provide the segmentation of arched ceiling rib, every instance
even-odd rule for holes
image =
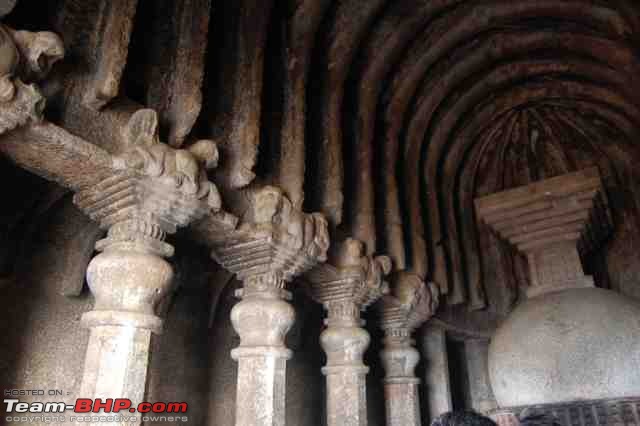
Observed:
[[[310,173],[305,177],[333,195],[316,198],[308,207],[327,211],[342,235],[357,235],[368,244],[369,250],[392,255],[396,268],[409,270],[438,283],[451,304],[467,303],[474,309],[494,305],[495,312],[503,312],[513,295],[514,280],[526,280],[515,258],[474,221],[473,197],[595,164],[604,172],[636,177],[629,169],[639,150],[632,143],[640,125],[637,47],[639,6],[623,1],[614,2],[538,0],[506,1],[405,1],[377,3],[345,20],[339,18],[351,2],[338,2],[318,36],[315,64],[327,69],[322,97],[308,99],[308,106],[321,114],[306,119],[322,121],[321,145],[329,152],[318,157],[309,155],[307,162],[320,161],[321,176]],[[488,262],[483,257],[483,247],[488,243],[501,252]],[[340,226],[339,198],[345,197],[344,225]],[[336,42],[341,36],[358,35],[343,44]],[[338,183],[344,166],[346,184]],[[354,156],[341,157],[344,150],[355,152]],[[488,287],[509,286],[508,291]],[[607,142],[610,133],[619,136]]]
[[[125,97],[158,107],[163,123],[172,124],[168,138],[178,145],[203,137],[219,140],[221,151],[220,185],[226,202],[244,195],[238,190],[267,182],[281,185],[296,207],[325,213],[331,222],[334,243],[348,236],[363,240],[369,253],[390,254],[396,269],[415,273],[439,285],[451,306],[466,304],[472,309],[489,308],[490,313],[505,314],[518,295],[518,286],[527,280],[521,260],[474,219],[474,197],[598,164],[612,193],[629,193],[629,202],[612,197],[623,225],[608,252],[621,253],[632,229],[640,229],[639,171],[640,91],[639,74],[640,6],[635,0],[314,0],[212,2],[200,0],[186,2],[177,19],[159,15],[174,3],[139,0],[131,49],[120,88]],[[64,7],[57,24],[74,57],[92,57],[94,51],[116,52],[121,60],[127,43],[91,36],[103,18],[98,6],[107,0],[60,0]],[[59,122],[83,137],[118,141],[117,133],[103,131],[141,105],[129,102],[119,109],[114,101],[95,114],[57,102]],[[157,62],[171,70],[173,78],[193,65],[196,78],[183,85],[178,78],[167,86],[160,72],[150,72]],[[137,55],[146,49],[145,33],[159,45],[164,39],[176,42],[171,55]],[[626,277],[635,274],[608,255],[603,261],[619,269],[602,280],[624,288]],[[87,70],[78,68],[68,79],[88,82],[105,67],[92,61]],[[191,21],[206,27],[207,20],[197,13],[211,5],[209,36],[179,23]],[[70,98],[79,98],[86,85],[73,83]],[[183,45],[196,44],[189,58],[179,56]],[[115,26],[134,16],[109,15]],[[96,117],[85,124],[78,117]],[[194,132],[194,115],[201,109]]]

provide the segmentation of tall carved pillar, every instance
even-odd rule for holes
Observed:
[[[326,377],[327,390],[327,426],[363,426],[367,424],[366,392],[366,375],[369,369],[363,362],[363,356],[370,343],[369,333],[363,328],[364,323],[359,313],[389,290],[383,277],[390,272],[391,264],[390,259],[384,256],[373,258],[365,256],[363,244],[358,240],[349,239],[341,247],[332,265],[328,264],[321,265],[308,274],[313,298],[324,306],[327,311],[326,328],[320,336],[320,342],[327,356],[327,365],[321,370]]]
[[[220,235],[218,241],[214,243],[213,257],[223,266],[236,274],[243,283],[243,288],[236,293],[242,299],[231,311],[232,325],[241,338],[240,346],[232,350],[231,355],[238,363],[236,418],[236,426],[285,426],[285,394],[286,362],[293,354],[285,347],[284,340],[295,319],[295,312],[289,302],[291,295],[285,288],[286,283],[325,259],[329,243],[326,220],[319,214],[308,215],[295,210],[288,199],[275,187],[266,187],[249,193],[249,208],[243,217],[239,227],[230,234]]]
[[[413,332],[432,316],[438,307],[439,293],[437,287],[433,285],[427,286],[417,275],[406,273],[398,273],[393,290],[394,295],[387,295],[382,298],[382,328],[385,332],[384,347],[381,356],[386,374],[384,382],[387,426],[421,426],[421,414],[418,389],[420,381],[415,375],[415,369],[420,359],[420,355],[411,336]]]
[[[129,398],[135,405],[143,400],[146,380],[151,334],[161,332],[162,320],[155,313],[155,306],[169,291],[173,275],[172,267],[165,259],[173,255],[173,247],[164,241],[165,235],[207,214],[225,216],[220,212],[221,204],[217,189],[207,180],[204,168],[214,166],[217,160],[216,146],[210,141],[199,141],[188,150],[175,150],[160,142],[157,135],[157,116],[153,110],[142,110],[133,115],[128,128],[129,148],[121,157],[113,157],[112,167],[96,170],[95,176],[88,176],[74,197],[75,204],[108,231],[107,237],[96,244],[96,249],[101,252],[90,262],[87,273],[87,281],[95,299],[94,309],[82,316],[82,323],[91,330],[79,397],[92,398]],[[231,219],[228,227],[234,227]]]

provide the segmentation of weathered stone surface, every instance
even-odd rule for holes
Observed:
[[[469,383],[469,392],[471,407],[478,412],[485,413],[497,409],[497,403],[491,387],[488,364],[490,340],[480,339],[469,339],[465,341],[465,354],[467,362]]]
[[[320,336],[320,342],[327,356],[327,365],[321,370],[326,377],[327,389],[327,425],[332,426],[344,425],[353,426],[367,426],[366,389],[366,375],[370,369],[363,363],[363,356],[370,343],[369,333],[363,328],[360,312],[389,291],[385,278],[391,268],[390,260],[386,256],[374,257],[366,256],[363,243],[349,238],[340,246],[335,248],[329,263],[321,265],[311,271],[306,277],[311,284],[311,294],[314,299],[323,305],[327,311],[326,328]]]
[[[144,397],[150,346],[151,332],[161,333],[162,321],[156,314],[156,306],[169,292],[173,276],[173,268],[164,258],[173,256],[173,247],[163,241],[166,235],[210,213],[218,213],[221,209],[221,201],[217,189],[207,178],[204,169],[217,166],[217,151],[213,142],[201,141],[191,146],[190,150],[174,150],[158,140],[158,119],[154,110],[141,110],[132,116],[127,131],[130,148],[121,156],[113,158],[113,175],[104,178],[98,174],[95,185],[83,187],[74,197],[74,202],[87,214],[109,232],[107,238],[98,242],[95,248],[102,252],[92,260],[87,271],[87,281],[96,301],[93,311],[83,314],[83,322],[91,331],[80,395],[84,397],[113,397],[118,394],[138,404]]]
[[[219,141],[224,168],[215,174],[217,183],[250,189],[265,183],[280,185],[295,207],[323,211],[330,216],[336,241],[348,234],[364,242],[369,255],[381,241],[397,269],[412,271],[440,286],[443,302],[436,322],[457,338],[488,338],[523,297],[530,282],[525,261],[472,213],[474,198],[597,165],[609,193],[615,232],[602,250],[589,259],[589,273],[598,284],[631,297],[640,296],[640,262],[634,261],[640,244],[637,135],[640,121],[638,36],[640,24],[637,2],[578,0],[461,1],[297,0],[274,2],[187,0],[55,0],[0,1],[0,14],[7,25],[36,31],[52,28],[63,37],[68,55],[39,89],[47,98],[47,123],[37,127],[31,116],[40,104],[25,101],[18,127],[0,137],[0,150],[17,163],[77,191],[101,181],[100,189],[115,190],[106,179],[121,172],[111,160],[128,152],[127,122],[144,105],[158,109],[164,141],[187,148],[198,137]],[[44,321],[45,313],[64,311],[63,303],[51,308],[46,301],[33,302],[34,317],[6,315],[8,325],[25,322],[24,363],[20,343],[10,348],[21,372],[47,369],[29,364],[41,360],[32,341],[42,342],[40,327],[63,341],[69,317]],[[227,187],[224,206],[239,217],[209,211],[190,228],[187,237],[210,247],[216,242],[210,235],[231,235],[244,208],[243,194]],[[66,261],[83,269],[99,229],[78,226],[78,246],[65,246],[75,254]],[[558,246],[532,259],[542,265],[552,257],[564,257],[564,264],[576,264],[577,253]],[[583,272],[561,267],[535,271],[539,282],[568,274],[583,277]],[[48,363],[68,388],[67,371],[79,362],[63,354],[59,363]],[[455,341],[451,369],[461,372],[464,361],[455,359],[463,342]],[[164,377],[167,388],[183,369],[175,368]],[[19,242],[23,224],[9,213]],[[446,399],[451,393],[444,390],[425,394]],[[7,191],[26,191],[8,179]],[[29,384],[57,382],[40,376]],[[435,347],[434,359],[443,359],[445,351]],[[133,180],[150,178],[138,169]],[[465,383],[452,394],[468,394]],[[199,112],[202,81],[204,111]],[[590,285],[588,277],[571,283]],[[0,120],[10,118],[0,106]],[[225,426],[213,415],[208,422]],[[34,263],[34,274],[46,268]],[[376,377],[368,386],[382,386]],[[304,423],[293,416],[290,425]],[[367,364],[378,363],[377,354]]]
[[[56,34],[49,32],[41,32],[17,31],[0,23],[0,54],[2,58],[0,62],[0,135],[30,122],[39,122],[42,118],[45,102],[44,97],[34,84],[25,84],[43,79],[54,64],[64,57],[64,47],[61,40]]]
[[[416,342],[411,338],[412,332],[435,314],[439,301],[439,292],[438,287],[432,284],[427,285],[417,275],[406,273],[400,273],[395,276],[393,295],[383,296],[381,306],[382,315],[381,326],[385,333],[385,346],[380,355],[387,375],[384,380],[387,424],[392,426],[409,425],[418,426],[422,425],[418,388],[420,381],[415,375],[415,369],[420,359],[420,354],[414,346]]]
[[[291,294],[285,290],[285,284],[325,259],[329,244],[327,222],[321,215],[315,214],[308,215],[294,209],[290,201],[276,187],[265,187],[249,193],[249,207],[235,230],[213,236],[212,255],[222,266],[234,273],[243,281],[243,288],[236,293],[242,300],[231,310],[231,320],[234,328],[240,337],[240,346],[231,351],[231,355],[238,363],[236,410],[236,426],[284,426],[286,417],[285,406],[285,392],[286,362],[293,354],[286,346],[283,340],[295,321],[295,310],[287,301]]]
[[[589,170],[557,177],[524,187],[485,197],[475,201],[479,217],[527,256],[532,288],[528,292],[530,299],[519,306],[497,330],[490,347],[489,368],[493,390],[501,407],[576,401],[594,398],[605,399],[640,395],[640,374],[634,366],[639,364],[640,338],[640,305],[608,290],[596,289],[592,278],[584,274],[582,262],[601,243],[611,228],[607,201],[598,170]]]
[[[453,406],[450,375],[450,369],[455,366],[449,364],[449,360],[446,341],[446,331],[442,328],[434,324],[430,324],[424,328],[420,338],[422,350],[422,355],[425,365],[424,386],[425,392],[425,397],[424,401],[428,418],[433,419],[440,415],[453,410]]]
[[[566,290],[537,297],[519,306],[498,330],[490,346],[489,367],[493,391],[501,407],[507,407],[549,403],[569,402],[582,400],[633,397],[640,394],[640,373],[637,368],[640,362],[640,306],[635,302],[624,298],[608,290],[590,288]]]
[[[131,33],[138,0],[122,0],[118,3],[102,0],[95,0],[93,5],[99,16],[99,25],[95,29],[95,34],[94,71],[84,96],[84,103],[87,107],[97,110],[102,108],[118,95],[123,73],[126,63]]]

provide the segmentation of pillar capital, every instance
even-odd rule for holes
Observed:
[[[230,353],[238,363],[236,418],[236,426],[285,426],[285,403],[286,361],[293,354],[285,345],[285,336],[295,321],[295,310],[287,301],[292,296],[284,289],[287,283],[325,259],[329,244],[327,221],[319,214],[306,214],[296,209],[279,188],[268,186],[250,190],[244,194],[247,198],[247,207],[237,227],[231,231],[217,234],[210,239],[213,249],[211,257],[243,281],[243,287],[236,294],[243,299],[232,308],[231,319],[234,328],[240,337],[240,345]]]
[[[383,296],[380,304],[381,318],[381,327],[385,334],[385,346],[381,354],[386,373],[386,382],[404,382],[408,381],[417,382],[414,370],[419,361],[419,352],[414,348],[415,342],[411,337],[414,331],[435,314],[439,304],[439,289],[434,283],[425,283],[418,275],[406,272],[399,272],[393,276],[392,294]]]
[[[333,250],[329,262],[318,266],[308,273],[306,277],[311,284],[311,295],[318,302],[324,305],[328,313],[327,324],[337,325],[344,324],[360,326],[360,311],[365,309],[389,291],[388,285],[384,278],[391,271],[391,260],[386,256],[367,256],[362,242],[349,238]]]
[[[215,144],[209,141],[199,141],[186,150],[176,150],[160,142],[158,136],[158,118],[154,110],[142,109],[133,115],[126,130],[129,145],[122,154],[112,157],[111,167],[97,170],[94,176],[88,178],[74,196],[74,203],[92,219],[98,222],[103,229],[108,230],[107,237],[96,244],[96,249],[101,252],[90,264],[88,271],[88,282],[96,298],[95,310],[84,315],[86,325],[110,324],[137,319],[136,325],[159,331],[161,320],[154,315],[155,305],[168,292],[172,274],[171,267],[162,259],[173,255],[174,248],[164,241],[167,234],[208,214],[222,215],[220,197],[216,188],[207,178],[205,169],[216,166],[217,152]]]
[[[295,209],[289,200],[280,189],[272,186],[268,186],[247,191],[248,207],[240,219],[239,227],[228,233],[221,233],[213,242],[212,257],[224,267],[234,273],[245,284],[243,293],[272,291],[281,293],[286,283],[325,260],[329,245],[328,226],[323,216],[317,213],[307,214]]]
[[[178,227],[183,227],[207,215],[218,215],[221,219],[221,226],[235,227],[235,219],[222,212],[220,195],[215,185],[208,180],[206,170],[216,167],[218,159],[217,147],[214,142],[206,140],[197,141],[187,149],[174,149],[160,142],[158,135],[158,117],[156,111],[144,109],[136,112],[130,119],[126,132],[128,144],[124,152],[112,158],[112,167],[87,180],[74,197],[75,204],[105,229],[109,229],[108,237],[98,243],[97,250],[104,250],[111,246],[129,251],[149,251],[164,257],[170,257],[174,250],[163,241],[166,234],[176,232]]]
[[[2,59],[0,66],[0,135],[31,122],[39,122],[42,118],[46,100],[35,83],[43,79],[48,73],[53,65],[64,57],[64,47],[61,39],[55,34],[51,32],[41,32],[19,31],[0,23],[0,55]]]
[[[593,278],[584,274],[581,261],[584,256],[596,249],[608,235],[612,227],[607,197],[597,167],[549,179],[526,186],[483,197],[475,200],[476,212],[480,220],[484,222],[503,239],[511,244],[521,253],[527,257],[531,283],[528,293],[530,298],[550,292],[571,288],[594,287]]]
[[[439,305],[439,288],[433,283],[426,283],[416,274],[402,271],[395,274],[392,279],[392,292],[382,298],[381,307],[382,318],[381,327],[392,341],[397,337],[401,338],[406,335],[410,335],[425,322],[434,315]]]

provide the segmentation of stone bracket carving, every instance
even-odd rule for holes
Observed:
[[[6,25],[0,24],[0,77],[0,135],[32,121],[37,122],[42,119],[45,103],[44,97],[34,83],[41,80],[47,75],[54,64],[64,57],[64,47],[62,41],[56,34],[49,32],[16,31]]]
[[[171,256],[173,249],[163,242],[166,233],[174,233],[178,227],[183,227],[207,215],[222,214],[220,194],[214,184],[208,180],[206,170],[216,167],[218,159],[217,147],[213,142],[205,140],[198,141],[187,149],[174,149],[158,140],[158,118],[155,111],[142,109],[133,115],[126,130],[129,145],[124,153],[113,158],[113,173],[106,177],[97,175],[96,180],[76,193],[74,201],[83,211],[109,231],[109,237],[97,245],[98,250],[116,242],[134,249],[136,244],[141,243],[163,256]],[[235,220],[227,220],[226,227],[235,227]]]
[[[385,382],[418,383],[414,371],[420,357],[418,351],[414,348],[415,342],[411,337],[413,332],[436,313],[439,303],[439,287],[433,283],[425,284],[420,277],[414,274],[405,272],[398,272],[394,277],[393,294],[383,296],[380,306],[381,316],[381,327],[385,333],[385,347],[381,354],[386,374]]]
[[[388,285],[384,278],[391,271],[391,260],[386,256],[380,256],[376,257],[366,256],[363,243],[357,240],[349,238],[336,249],[331,263],[320,265],[308,273],[306,277],[311,284],[311,295],[318,302],[323,304],[328,311],[329,322],[335,318],[346,318],[359,316],[359,311],[365,309],[389,290]],[[353,305],[358,308],[354,313]]]
[[[284,284],[326,259],[326,255],[329,245],[328,224],[321,214],[306,214],[294,209],[291,203],[278,188],[268,186],[249,192],[249,208],[245,213],[237,229],[225,234],[220,234],[214,243],[212,257],[224,267],[237,275],[238,279],[245,281],[245,291],[262,291],[268,288],[283,289]]]

